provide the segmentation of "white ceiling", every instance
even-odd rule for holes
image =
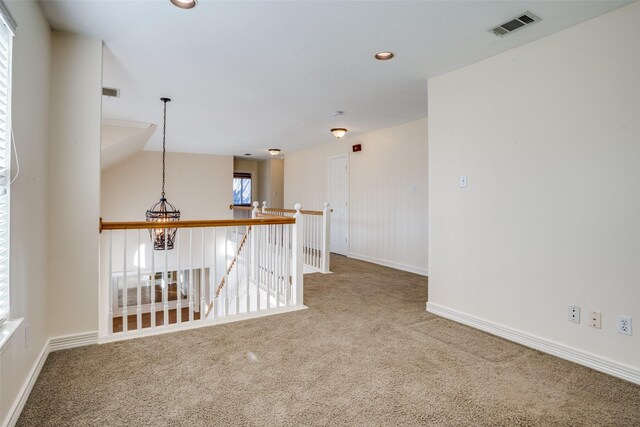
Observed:
[[[167,147],[168,151],[268,157],[267,148],[282,148],[283,153],[335,140],[328,128],[342,125],[350,130],[349,136],[399,124],[427,116],[427,79],[558,31],[631,2],[627,1],[244,1],[200,0],[196,9],[180,10],[167,0],[140,1],[48,0],[40,2],[52,28],[96,37],[105,41],[103,85],[121,89],[121,98],[103,98],[103,116],[108,119],[162,124],[162,95],[174,99],[168,106]],[[487,30],[529,10],[543,21],[500,39]],[[397,57],[384,63],[373,59],[374,52],[391,49]],[[161,150],[161,132],[155,132],[144,149]],[[332,117],[335,110],[347,112],[340,118]]]

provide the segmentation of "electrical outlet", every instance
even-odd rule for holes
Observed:
[[[580,323],[580,306],[570,305],[568,311],[568,321],[576,323]]]
[[[629,316],[618,315],[620,316],[617,316],[617,331],[622,334],[628,335],[632,335],[632,318]]]
[[[589,313],[588,326],[596,328],[601,329],[601,312],[597,311],[590,311]]]

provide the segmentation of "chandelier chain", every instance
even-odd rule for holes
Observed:
[[[163,131],[163,142],[162,165],[162,199],[165,199],[165,167],[166,133],[166,118],[167,104],[168,100],[164,99],[164,108]]]

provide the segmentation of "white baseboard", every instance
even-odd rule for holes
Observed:
[[[640,385],[640,369],[627,365],[550,340],[492,322],[470,315],[436,304],[427,302],[427,311],[437,315],[472,327],[523,345],[558,357],[628,381]]]
[[[96,331],[90,332],[56,337],[50,338],[49,350],[50,352],[96,344],[98,343],[98,332]]]
[[[6,426],[12,427],[16,424],[21,413],[25,405],[49,353],[49,348],[50,340],[47,340],[44,345],[34,365],[30,371],[19,393],[18,397],[10,410],[8,420]]]
[[[352,252],[349,252],[347,257],[365,261],[384,266],[389,267],[408,272],[424,276],[428,276],[428,270],[425,268],[413,266],[409,265],[386,260],[376,258]]]
[[[98,343],[101,344],[138,338],[158,335],[207,327],[240,321],[252,319],[286,313],[307,309],[307,306],[302,305],[300,306],[293,306],[277,308],[244,314],[216,319],[209,319],[192,322],[185,322],[181,324],[174,324],[153,329],[148,327],[142,331],[132,331],[126,334],[119,333],[109,337],[109,336],[99,338]]]

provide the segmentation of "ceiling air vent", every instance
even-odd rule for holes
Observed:
[[[530,12],[525,12],[525,13],[491,30],[490,31],[496,35],[501,37],[506,35],[517,30],[525,27],[541,20],[540,18]]]
[[[102,87],[102,95],[104,96],[120,98],[120,90],[115,88]]]

